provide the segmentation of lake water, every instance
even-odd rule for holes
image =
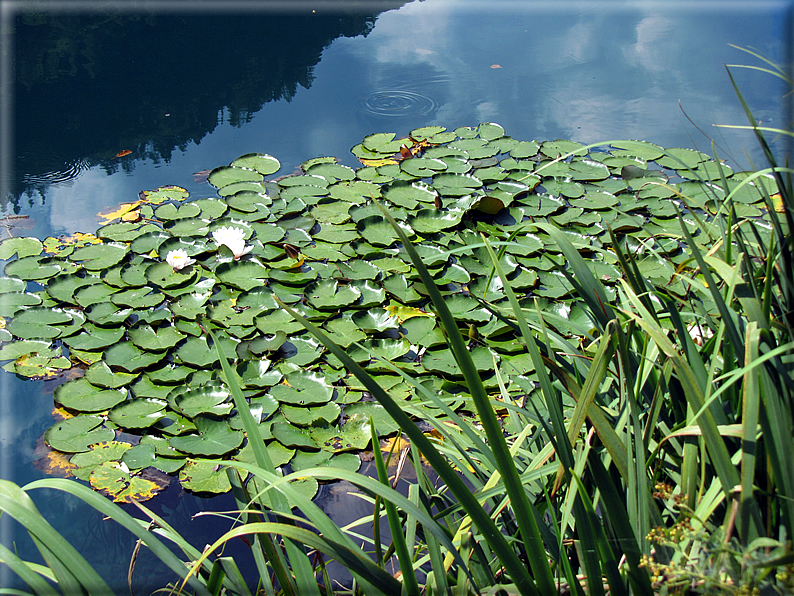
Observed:
[[[232,9],[200,8],[200,3],[164,3],[150,12],[132,12],[115,3],[93,3],[80,9],[55,2],[28,3],[3,1],[2,150],[0,189],[0,236],[46,236],[95,231],[98,211],[137,199],[139,192],[170,184],[185,187],[194,199],[215,195],[196,173],[222,165],[247,152],[264,152],[278,157],[285,175],[310,157],[333,155],[350,167],[358,164],[349,149],[371,132],[395,132],[401,137],[420,126],[441,125],[451,129],[490,121],[500,123],[512,137],[523,140],[569,139],[587,143],[620,139],[644,139],[666,147],[689,147],[712,153],[711,137],[720,156],[742,170],[762,159],[749,132],[714,128],[713,124],[747,124],[727,75],[724,64],[767,65],[730,45],[751,49],[778,64],[791,64],[791,2],[515,2],[447,0],[356,2],[226,2]],[[51,423],[52,383],[23,380],[0,371],[0,476],[21,484],[44,476],[32,465],[36,441]],[[33,497],[75,543],[93,551],[92,557],[118,592],[126,591],[126,571],[132,543],[75,502],[44,493]],[[765,126],[784,127],[793,120],[788,89],[779,79],[760,72],[735,68],[731,70],[755,115]],[[229,508],[229,502],[195,500],[173,486],[158,506],[169,519],[186,521],[199,510]],[[229,526],[203,516],[188,526],[189,537],[199,549]],[[30,553],[22,532],[3,519],[0,529],[2,543]],[[135,593],[159,587],[156,566],[148,579],[139,562]],[[0,567],[0,587],[16,586],[14,576]],[[323,493],[329,509],[340,502],[337,494]],[[782,155],[790,148],[779,138],[774,147]]]

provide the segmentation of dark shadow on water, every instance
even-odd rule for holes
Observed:
[[[291,99],[299,87],[309,88],[324,49],[339,37],[368,36],[379,13],[402,6],[406,0],[383,0],[358,7],[344,2],[338,10],[288,13],[263,10],[251,13],[183,13],[156,11],[122,12],[110,5],[90,13],[19,11],[6,26],[13,27],[15,153],[10,191],[13,204],[20,196],[72,178],[91,165],[101,165],[108,173],[133,169],[136,158],[167,162],[174,151],[198,142],[223,122],[240,127],[268,102]],[[114,157],[124,150],[132,152],[123,159]]]

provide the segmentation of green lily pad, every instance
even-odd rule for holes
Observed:
[[[309,371],[294,371],[285,375],[284,384],[276,385],[270,389],[269,394],[279,402],[296,405],[313,405],[326,403],[331,400],[334,391],[332,386],[327,383],[323,376]]]
[[[381,308],[358,311],[352,315],[352,321],[361,329],[366,332],[373,333],[378,333],[390,328],[397,327],[398,322],[396,316]]]
[[[208,182],[219,189],[234,183],[241,182],[261,182],[265,177],[261,174],[251,169],[241,167],[229,166],[223,166],[213,169],[208,176]]]
[[[81,261],[84,268],[92,271],[103,270],[115,265],[121,261],[129,251],[128,245],[122,243],[108,242],[110,243],[94,244],[85,246],[75,249],[70,258],[74,261]]]
[[[83,412],[98,412],[107,410],[126,399],[127,391],[123,389],[104,389],[94,386],[86,378],[79,378],[57,386],[53,394],[55,401],[72,410]]]
[[[462,209],[449,210],[423,209],[418,211],[414,217],[409,219],[409,225],[417,232],[421,234],[430,234],[454,227],[459,224],[464,214]]]
[[[175,401],[178,409],[187,417],[192,419],[201,414],[211,414],[222,417],[230,413],[233,405],[229,400],[230,395],[229,391],[222,387],[211,385],[204,385],[186,391],[177,397]]]
[[[218,266],[216,273],[220,281],[242,290],[247,291],[264,286],[270,270],[260,263],[254,260],[248,261],[236,261],[228,263],[223,263]]]
[[[43,280],[68,271],[66,264],[62,261],[44,256],[26,256],[9,262],[5,265],[4,272],[6,276],[19,278],[25,280]]]
[[[333,402],[329,402],[321,406],[315,407],[310,407],[292,406],[288,404],[283,404],[280,409],[286,420],[297,426],[307,426],[321,420],[327,423],[332,423],[338,419],[341,411],[340,406]]]
[[[272,425],[272,433],[274,438],[280,443],[286,447],[297,448],[319,449],[318,445],[307,429],[300,428],[287,422],[279,422]]]
[[[150,427],[164,417],[164,411],[167,405],[165,400],[141,397],[129,400],[120,403],[113,407],[108,414],[108,419],[122,428],[138,429]]]
[[[133,344],[144,350],[157,352],[169,349],[173,347],[183,339],[185,335],[181,333],[173,326],[166,326],[155,329],[147,324],[142,324],[132,328],[129,332],[129,337]]]
[[[105,352],[104,359],[109,366],[117,367],[123,370],[131,373],[136,372],[149,367],[164,359],[167,353],[152,353],[141,350],[130,341],[125,341],[110,346]]]
[[[162,293],[153,290],[149,287],[143,287],[115,292],[110,296],[111,302],[116,305],[122,307],[127,307],[135,309],[146,309],[155,307],[161,304],[165,297]],[[89,289],[95,287],[89,285]]]
[[[376,431],[379,436],[385,436],[397,431],[399,427],[384,408],[380,404],[373,402],[358,402],[360,403],[350,404],[345,407],[345,415],[349,418],[342,430],[351,430],[356,426],[369,425],[370,417],[374,423]]]
[[[16,336],[22,339],[52,339],[61,335],[63,328],[59,326],[72,322],[72,317],[65,311],[61,309],[53,309],[41,307],[33,307],[18,312],[12,321],[7,325],[7,329]]]
[[[230,165],[234,167],[245,168],[253,170],[264,176],[268,176],[277,172],[281,167],[278,159],[268,154],[256,153],[249,153],[235,159]]]
[[[215,456],[226,454],[240,446],[244,438],[243,432],[233,430],[226,421],[198,415],[194,420],[198,434],[191,434],[176,436],[169,439],[170,445],[180,451],[194,455]]]
[[[129,384],[138,376],[137,374],[118,372],[113,372],[104,361],[98,361],[90,366],[86,371],[84,378],[94,386],[115,389]]]
[[[11,237],[0,241],[0,260],[7,260],[11,258],[15,255],[20,259],[26,257],[39,255],[43,249],[43,244],[39,239],[32,237]]]
[[[63,339],[64,343],[68,345],[70,349],[85,350],[89,351],[102,349],[117,343],[124,335],[125,330],[122,326],[118,325],[111,327],[101,327],[87,322],[83,327],[83,332],[67,337]]]
[[[322,310],[327,309],[338,309],[349,305],[358,300],[361,295],[361,291],[351,285],[341,285],[333,279],[317,281],[307,287],[305,293],[307,300],[312,307]]]
[[[148,467],[152,467],[168,474],[174,473],[187,463],[184,458],[170,457],[162,457],[157,453],[155,445],[150,443],[144,443],[143,439],[149,438],[149,436],[143,438],[141,443],[132,447],[123,454],[121,461],[127,465],[130,470],[139,470]]]
[[[217,494],[225,493],[232,489],[226,470],[222,467],[215,464],[204,462],[200,460],[191,460],[184,465],[180,470],[179,475],[179,481],[182,487],[195,492]]]
[[[101,426],[103,422],[102,417],[85,415],[66,419],[55,424],[45,432],[44,437],[47,444],[54,449],[67,453],[75,453],[88,451],[90,445],[110,441],[116,436],[112,429]]]

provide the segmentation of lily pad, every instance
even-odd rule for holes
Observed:
[[[233,430],[225,420],[219,420],[205,416],[199,414],[194,421],[198,434],[190,434],[172,437],[168,442],[177,450],[194,455],[217,456],[225,454],[239,447],[245,437],[242,432]]]
[[[55,401],[72,410],[83,412],[99,412],[107,410],[126,399],[127,393],[126,389],[105,389],[92,385],[86,378],[79,378],[60,385],[54,391],[53,397]]]
[[[118,404],[112,408],[108,414],[108,418],[117,425],[122,428],[138,429],[150,427],[157,422],[163,417],[167,402],[163,400],[143,397],[125,401]]]
[[[285,375],[284,384],[276,385],[270,389],[269,394],[279,402],[296,405],[313,405],[326,403],[331,400],[333,393],[333,387],[326,382],[323,376],[309,371],[294,371]]]
[[[47,430],[44,435],[45,440],[49,446],[56,450],[68,453],[74,453],[88,451],[91,445],[112,440],[116,436],[112,429],[102,426],[103,421],[102,417],[85,415],[69,418],[58,422]]]

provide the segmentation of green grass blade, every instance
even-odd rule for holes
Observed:
[[[405,412],[367,373],[324,333],[283,303],[279,303],[286,311],[315,337],[352,372],[398,424],[402,430],[417,447],[471,518],[485,539],[500,556],[507,571],[513,580],[520,588],[522,594],[537,595],[537,590],[526,569],[493,521],[455,471]]]
[[[383,586],[385,594],[399,594],[401,590],[401,583],[384,570],[373,564],[371,560],[358,549],[351,549],[344,545],[327,539],[309,530],[289,524],[270,522],[259,522],[241,525],[230,530],[217,539],[196,562],[195,566],[200,566],[203,562],[212,552],[221,547],[232,538],[260,533],[272,536],[282,536],[296,543],[303,544],[341,562],[347,568],[368,579],[372,584]]]
[[[0,543],[0,563],[4,563],[32,589],[37,596],[60,596],[59,592],[43,577],[31,568],[31,564],[23,560],[3,545]]]
[[[56,574],[60,586],[67,592],[82,593],[83,587],[88,593],[100,596],[113,592],[107,584],[74,547],[55,530],[38,511],[24,489],[7,480],[0,480],[0,511],[5,512],[23,526],[37,543],[46,561]]]
[[[287,564],[274,544],[265,541],[262,546],[271,564],[282,561],[280,565],[274,566],[283,588],[294,594],[320,596],[319,589],[311,562],[302,546],[286,539],[284,547],[290,560]],[[220,346],[217,337],[207,324],[204,328],[212,339],[221,364],[225,383],[229,387],[235,406],[239,412],[256,460],[260,467],[275,472],[275,468],[263,441],[259,439],[259,431],[239,384],[237,378]],[[264,506],[270,505],[275,511],[286,512],[290,510],[290,506],[280,493],[273,493],[273,503],[263,503]],[[294,569],[292,574],[286,573],[289,564]]]
[[[589,470],[591,478],[601,494],[601,503],[617,538],[621,550],[626,558],[629,570],[628,574],[635,594],[646,596],[653,596],[654,593],[646,567],[641,566],[642,557],[643,553],[638,544],[635,533],[624,504],[625,500],[621,491],[614,484],[600,457],[594,450],[589,453]]]
[[[111,518],[140,539],[153,553],[160,560],[181,578],[185,576],[186,572],[185,563],[177,556],[151,532],[142,527],[140,521],[135,519],[120,507],[106,498],[87,487],[71,480],[56,478],[39,480],[26,484],[21,490],[28,491],[39,488],[55,489],[74,495],[82,500],[105,516]],[[190,586],[200,596],[211,596],[200,580],[191,577]]]
[[[401,525],[397,509],[393,502],[386,500],[385,507],[394,546],[401,570],[406,592],[410,596],[419,596],[419,588],[413,567],[412,560]],[[388,474],[379,445],[374,422],[370,418],[370,426],[373,451],[379,481],[386,486],[389,486]]]
[[[582,538],[582,543],[596,546],[600,565],[607,579],[611,596],[627,596],[626,587],[618,569],[616,558],[597,516],[591,500],[581,480],[577,474],[573,473],[572,477],[576,484],[578,495],[581,501],[584,514],[583,519],[577,519],[577,529],[584,525],[580,532],[586,536]],[[602,591],[601,580],[600,576],[589,584],[597,588],[596,592]]]

